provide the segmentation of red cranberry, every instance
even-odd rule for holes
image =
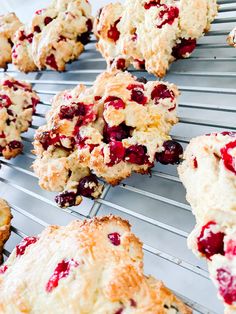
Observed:
[[[159,6],[160,4],[160,0],[152,0],[154,1],[147,2],[144,4],[144,8],[147,10],[154,6]]]
[[[179,9],[177,7],[173,7],[173,6],[168,7],[164,5],[164,9],[159,12],[159,16],[162,20],[164,17],[164,20],[160,23],[162,24],[157,25],[157,28],[161,28],[165,25],[167,24],[172,25],[176,18],[178,18],[179,14]]]
[[[228,269],[220,268],[221,269],[217,269],[217,274],[216,278],[219,284],[219,292],[222,297],[224,300],[224,302],[230,305],[232,305],[236,300],[236,277],[232,275]]]
[[[144,77],[139,77],[141,78],[137,78],[136,80],[141,83],[146,84],[148,82],[146,78]]]
[[[23,149],[23,146],[21,142],[14,140],[15,141],[11,141],[8,145],[10,150],[17,149]]]
[[[66,191],[60,194],[55,197],[55,200],[58,205],[63,208],[63,207],[74,206],[76,202],[76,194],[74,192],[70,192]]]
[[[47,281],[46,290],[47,292],[51,292],[52,290],[58,286],[60,280],[68,276],[70,271],[72,267],[78,267],[79,265],[80,264],[72,259],[68,260],[63,260],[59,263],[58,264],[48,282]]]
[[[46,131],[44,132],[42,132],[38,137],[38,139],[41,144],[46,151],[47,149],[50,145],[55,145],[60,142],[60,140],[59,135],[51,133],[52,132]]]
[[[129,137],[132,128],[129,127],[124,124],[119,125],[110,127],[108,124],[105,124],[103,131],[104,142],[107,143],[108,143],[114,140],[115,141],[121,141],[124,139]]]
[[[197,239],[197,244],[199,252],[206,256],[210,260],[212,255],[219,254],[224,255],[224,242],[223,242],[225,234],[221,232],[214,233],[211,228],[217,224],[213,221],[208,222],[205,226],[203,226],[200,234],[198,238]]]
[[[24,31],[21,31],[20,34],[19,40],[22,41],[26,40],[30,43],[32,43],[34,34],[32,33],[31,33],[28,35],[26,35]]]
[[[152,100],[154,100],[155,104],[158,104],[160,99],[171,98],[171,102],[174,98],[174,94],[173,91],[168,89],[168,87],[164,84],[160,84],[156,86],[155,86],[151,94],[151,95]]]
[[[125,160],[130,163],[133,163],[139,165],[143,165],[148,163],[148,161],[147,150],[145,146],[141,145],[133,145],[126,149]]]
[[[227,242],[226,249],[226,255],[231,256],[232,256],[232,257],[236,255],[236,241],[232,239],[231,239]]]
[[[39,33],[41,32],[41,28],[37,25],[35,26],[34,27],[34,32]]]
[[[183,149],[181,145],[177,142],[175,141],[169,140],[163,143],[164,151],[157,153],[156,154],[156,160],[165,165],[170,164],[179,164],[181,156],[183,153]]]
[[[137,303],[134,299],[130,299],[130,303],[131,307],[137,307]]]
[[[134,42],[137,41],[138,36],[136,32],[134,33],[133,34],[131,38],[133,42],[134,40]]]
[[[125,108],[125,104],[123,100],[121,98],[113,96],[108,96],[110,97],[107,97],[105,101],[107,107],[108,106],[112,106],[116,109],[118,110],[119,109],[123,109]]]
[[[91,19],[89,19],[86,21],[87,31],[90,32],[91,32],[93,28],[93,24]]]
[[[41,15],[42,13],[45,9],[40,9],[36,11],[35,14],[37,15]]]
[[[110,157],[110,162],[106,165],[109,167],[111,167],[115,165],[116,164],[120,163],[123,159],[125,155],[125,149],[122,143],[123,142],[113,141],[109,143]]]
[[[78,194],[79,194],[85,197],[90,197],[90,198],[94,197],[92,195],[95,191],[98,186],[98,181],[95,175],[91,174],[91,175],[85,177],[80,180],[78,187]]]
[[[144,88],[143,85],[131,84],[126,88],[129,90],[131,90],[131,101],[134,101],[140,104],[145,105],[147,102],[147,98],[144,94],[143,92]]]
[[[236,136],[236,132],[230,131],[226,131],[219,133],[222,134],[224,136],[230,136],[235,137]]]
[[[193,165],[196,170],[198,167],[198,162],[196,157],[194,157],[193,161]]]
[[[39,99],[33,97],[31,98],[33,110],[34,113],[36,111],[36,107],[39,102]]]
[[[3,86],[6,86],[10,88],[13,88],[14,91],[18,90],[18,88],[21,88],[26,91],[30,91],[31,93],[32,89],[32,88],[27,85],[24,84],[20,82],[15,80],[15,81],[6,80],[3,82]]]
[[[8,97],[10,96],[4,95],[0,95],[0,106],[4,107],[8,107],[12,105],[12,102],[10,98]]]
[[[37,242],[38,240],[38,238],[36,237],[27,237],[25,238],[24,238],[20,244],[16,246],[16,256],[20,256],[24,255],[26,248],[31,245]]]
[[[110,26],[110,28],[107,33],[108,38],[111,39],[116,42],[119,38],[120,37],[120,33],[118,29],[117,30],[117,25],[120,21],[120,19],[118,19],[114,24],[113,26]]]
[[[44,22],[45,26],[49,24],[53,19],[50,17],[45,17]]]
[[[85,45],[89,43],[90,41],[90,34],[92,34],[88,31],[86,32],[85,32],[81,34],[77,37],[77,41],[81,42],[84,46]]]
[[[60,111],[59,115],[60,119],[66,119],[71,120],[76,116],[84,116],[86,114],[86,110],[84,104],[79,104],[79,106],[77,107],[67,106],[63,105],[60,107]]]
[[[234,154],[231,154],[231,151],[234,150],[236,151],[236,139],[235,141],[228,143],[225,147],[221,149],[221,153],[224,164],[227,169],[235,174],[236,174],[236,158]]]
[[[145,60],[134,59],[136,60],[134,60],[138,66],[139,69],[145,70]]]
[[[94,96],[94,100],[97,101],[101,100],[103,98],[100,96]]]
[[[114,246],[119,246],[120,244],[120,234],[116,232],[108,234],[108,237],[111,242]]]
[[[125,59],[121,58],[119,58],[116,62],[116,68],[120,70],[123,70],[127,68],[126,66],[126,62]]]
[[[196,39],[192,39],[190,38],[188,39],[182,38],[180,43],[179,43],[174,47],[172,51],[172,55],[177,59],[181,59],[185,57],[189,54],[191,54],[196,47]]]
[[[123,308],[121,308],[117,310],[114,314],[122,314],[123,312]]]
[[[4,265],[0,267],[0,274],[3,274],[7,271],[8,267],[7,265]]]
[[[46,64],[50,66],[52,68],[56,70],[58,70],[58,66],[56,62],[54,54],[52,54],[46,57]]]
[[[6,138],[6,136],[4,132],[2,131],[1,135],[0,133],[0,138]]]

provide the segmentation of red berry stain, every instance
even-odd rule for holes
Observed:
[[[193,161],[193,165],[196,170],[198,167],[198,162],[196,157],[194,157]]]
[[[231,239],[227,242],[226,246],[226,250],[225,254],[228,256],[231,256],[232,257],[236,255],[236,241],[232,239]]]
[[[227,169],[235,174],[236,174],[236,155],[235,153],[231,153],[234,149],[236,153],[236,139],[235,141],[228,143],[225,147],[221,149],[221,153],[224,164]]]
[[[101,100],[103,98],[100,96],[94,96],[94,100],[97,101]]]
[[[8,267],[7,265],[4,265],[0,267],[0,274],[3,274],[7,271]]]
[[[0,138],[6,138],[6,136],[4,132],[2,131],[1,135],[0,133]]]
[[[153,0],[155,1],[146,2],[144,5],[144,8],[147,10],[154,6],[160,6],[160,0],[155,0],[157,1]]]
[[[15,80],[15,81],[6,80],[3,82],[3,86],[6,86],[10,88],[13,88],[14,91],[18,90],[18,88],[21,88],[26,91],[30,91],[31,93],[32,89],[31,87],[24,84],[20,82]]]
[[[34,34],[32,33],[31,33],[28,35],[26,35],[24,31],[20,31],[20,33],[19,40],[22,41],[26,40],[30,43],[32,43]]]
[[[133,163],[138,165],[142,165],[147,164],[149,163],[147,154],[147,150],[145,146],[141,145],[133,145],[126,149],[126,151],[125,160],[130,163]]]
[[[116,232],[108,234],[108,237],[111,242],[114,246],[119,246],[120,244],[120,234]]]
[[[53,54],[52,54],[46,57],[46,64],[50,66],[52,68],[56,70],[58,70],[58,66],[55,59],[55,55]]]
[[[172,52],[172,56],[173,56],[177,59],[181,59],[187,56],[189,55],[187,54],[191,54],[196,47],[196,39],[192,39],[190,38],[188,39],[182,38],[180,43],[179,43],[173,48]]]
[[[45,26],[49,24],[51,22],[52,22],[53,19],[50,17],[45,17],[44,22]]]
[[[173,7],[173,6],[168,7],[165,5],[164,4],[164,9],[159,12],[159,17],[164,20],[158,25],[157,24],[157,28],[161,28],[165,25],[167,24],[172,25],[174,22],[177,17],[178,19],[179,13],[179,9],[177,7]]]
[[[210,261],[213,255],[218,254],[224,255],[224,242],[223,242],[225,234],[222,232],[218,232],[214,233],[211,228],[217,224],[213,221],[208,222],[205,226],[203,226],[200,234],[198,238],[197,239],[197,244],[199,252],[206,256]]]
[[[131,307],[137,307],[137,303],[134,299],[130,299],[130,303]]]
[[[138,103],[144,105],[146,104],[148,99],[147,98],[144,94],[143,92],[144,88],[144,86],[139,84],[131,84],[126,88],[129,90],[131,90],[131,96],[130,100]]]
[[[230,136],[235,137],[236,136],[236,132],[230,131],[226,131],[219,133],[222,134],[224,136]]]
[[[228,305],[232,305],[236,300],[236,277],[232,275],[228,269],[220,268],[221,269],[217,269],[217,273],[216,278],[218,282],[219,286],[219,292],[222,297],[224,300]]]
[[[117,25],[120,21],[120,19],[119,19],[114,23],[113,27],[111,24],[110,28],[107,33],[107,37],[112,40],[116,42],[119,38],[120,37],[120,33],[118,29],[117,30]]]
[[[108,96],[105,101],[106,106],[112,106],[116,109],[118,110],[119,109],[123,109],[125,108],[125,104],[123,100],[121,98],[114,96]]]
[[[42,13],[45,9],[41,9],[39,10],[38,10],[34,13],[37,15],[41,15]]]
[[[124,159],[125,155],[125,149],[122,143],[123,142],[113,141],[109,143],[110,157],[110,161],[111,162],[107,163],[108,168],[109,167],[115,166],[114,165],[119,163]]]
[[[72,259],[68,260],[63,260],[59,263],[58,264],[48,282],[46,286],[46,290],[47,292],[51,292],[52,290],[58,286],[60,280],[68,276],[72,267],[78,267],[79,265],[77,262]]]
[[[10,98],[8,97],[10,96],[4,95],[0,95],[0,109],[1,107],[5,107],[7,108],[12,105],[12,102]]]
[[[122,314],[123,312],[123,308],[121,308],[117,310],[114,314]]]
[[[22,256],[24,254],[27,247],[37,242],[38,240],[38,238],[36,237],[28,237],[24,238],[20,244],[16,246],[16,256]]]

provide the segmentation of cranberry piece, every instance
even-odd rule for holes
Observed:
[[[159,6],[160,4],[160,0],[155,0],[153,1],[147,2],[144,4],[144,8],[147,10],[154,6]]]
[[[38,240],[38,238],[36,237],[27,237],[25,238],[24,238],[20,244],[16,246],[16,256],[20,256],[24,255],[26,248],[31,245],[37,242]]]
[[[121,98],[113,96],[110,96],[106,98],[105,102],[107,106],[112,106],[116,109],[118,110],[119,109],[123,109],[125,108],[125,104],[123,100]]]
[[[125,59],[121,58],[117,60],[116,64],[116,68],[120,70],[123,70],[127,68],[126,65],[126,63]]]
[[[45,17],[44,22],[45,26],[49,24],[53,19],[50,17]]]
[[[137,78],[136,80],[141,83],[146,84],[148,82],[146,78],[144,77],[139,77],[141,78]]]
[[[183,154],[183,149],[181,145],[177,142],[175,141],[169,140],[163,143],[164,151],[157,153],[156,154],[156,160],[165,165],[170,164],[179,164],[181,155]]]
[[[97,101],[101,100],[103,98],[100,96],[94,96],[94,100]]]
[[[8,267],[7,265],[4,265],[0,267],[0,274],[3,274],[7,271]]]
[[[145,60],[142,60],[137,59],[133,60],[137,63],[139,69],[145,70]]]
[[[192,39],[190,38],[188,39],[182,38],[180,42],[173,48],[172,52],[172,56],[173,56],[177,59],[181,59],[187,56],[189,55],[187,54],[191,54],[196,47],[196,39]]]
[[[36,11],[35,14],[37,15],[41,15],[42,13],[45,9],[40,9]]]
[[[31,98],[33,110],[34,113],[36,111],[36,107],[39,102],[39,99],[33,97]]]
[[[35,26],[34,27],[34,32],[39,33],[41,32],[41,28],[37,25]]]
[[[218,232],[214,233],[211,228],[217,224],[213,221],[211,221],[207,223],[207,224],[203,226],[200,234],[198,238],[197,239],[197,244],[199,252],[206,256],[207,258],[211,260],[211,256],[218,254],[224,255],[224,242],[223,242],[225,234],[222,232]]]
[[[8,107],[12,105],[12,102],[10,98],[8,97],[10,96],[4,95],[0,95],[0,106],[4,107]]]
[[[31,89],[30,87],[23,84],[15,80],[15,81],[6,80],[3,82],[3,86],[6,86],[10,88],[13,88],[14,91],[18,90],[19,87],[25,90],[26,91],[32,91],[32,87]]]
[[[52,290],[58,286],[60,280],[68,276],[72,267],[78,267],[79,265],[80,264],[72,259],[69,260],[62,260],[56,267],[46,286],[46,290],[47,292],[51,292]]]
[[[119,246],[120,244],[120,234],[116,232],[108,234],[108,237],[111,242],[114,246]]]
[[[147,98],[144,94],[143,92],[144,88],[143,85],[130,84],[127,88],[129,90],[131,90],[131,101],[134,101],[140,104],[145,105],[147,102]]]
[[[194,157],[193,161],[193,165],[196,170],[198,167],[198,162],[196,157]]]
[[[63,207],[74,206],[76,202],[76,194],[74,192],[70,192],[66,191],[56,196],[55,199],[56,203],[61,207]]]
[[[108,124],[105,124],[103,131],[104,142],[108,143],[114,140],[115,141],[121,141],[124,139],[129,137],[131,132],[132,128],[127,126],[124,124],[119,125],[110,127]]]
[[[20,31],[20,33],[19,40],[22,41],[26,40],[30,43],[32,43],[33,37],[33,33],[31,33],[28,35],[26,35],[24,31]]]
[[[230,131],[226,131],[219,133],[222,134],[224,136],[230,136],[235,137],[236,136],[236,132]]]
[[[221,153],[224,164],[227,169],[235,174],[236,174],[236,158],[233,153],[232,155],[231,152],[232,150],[236,150],[236,139],[235,141],[228,143],[225,147],[221,149]]]
[[[41,144],[46,151],[47,149],[50,145],[54,145],[58,143],[60,140],[58,135],[56,134],[54,134],[48,131],[44,131],[46,132],[41,132],[43,133],[39,135],[38,139]]]
[[[236,277],[232,275],[228,269],[220,268],[221,269],[217,269],[217,274],[216,279],[218,280],[219,286],[219,292],[222,297],[227,304],[232,305],[236,300]]]
[[[143,165],[148,163],[148,161],[147,150],[145,146],[141,145],[133,145],[126,149],[125,160],[130,163],[133,163],[139,165]]]
[[[125,149],[122,143],[123,142],[113,141],[109,143],[110,157],[110,162],[106,165],[109,167],[111,167],[121,162],[123,159],[125,155]]]
[[[133,42],[134,40],[134,42],[137,41],[138,36],[136,32],[134,32],[131,38]]]
[[[66,106],[62,105],[60,108],[60,112],[59,115],[60,119],[66,119],[71,120],[76,116],[84,116],[86,114],[86,110],[84,104],[82,104],[82,103],[77,106],[79,107]]]
[[[231,239],[227,242],[226,251],[226,255],[233,256],[235,256],[236,254],[236,241],[232,239]]]
[[[173,6],[168,7],[165,5],[164,4],[164,9],[159,12],[159,16],[162,20],[164,17],[164,20],[160,23],[162,24],[157,25],[157,28],[161,28],[165,25],[167,24],[172,25],[176,18],[178,18],[179,14],[179,9],[177,7],[173,7]]]
[[[91,32],[93,28],[93,24],[91,19],[89,19],[86,21],[87,31],[90,32]]]
[[[113,27],[111,24],[110,28],[107,33],[108,38],[111,39],[116,42],[119,38],[120,37],[120,33],[118,29],[117,30],[117,25],[120,21],[120,19],[119,19],[114,23]]]
[[[130,303],[131,307],[137,307],[137,303],[134,299],[130,299]]]
[[[0,133],[0,138],[6,138],[6,136],[4,132],[2,131],[1,135]]]
[[[121,308],[117,310],[114,314],[122,314],[123,312],[123,308]]]
[[[92,33],[88,32],[84,32],[86,33],[83,33],[79,36],[77,37],[77,41],[81,42],[84,46],[85,45],[89,43],[90,41],[90,34]]]
[[[173,91],[168,89],[168,87],[164,84],[160,84],[156,86],[155,86],[151,94],[152,101],[153,99],[156,105],[157,104],[158,104],[160,99],[171,98],[172,101],[174,99],[174,95]]]
[[[65,41],[66,41],[66,37],[65,37],[61,35],[60,34],[58,41],[56,42]]]
[[[56,70],[58,70],[58,66],[56,62],[54,54],[52,54],[46,57],[46,64],[50,66],[52,68]]]
[[[32,33],[31,33],[27,36],[26,40],[27,39],[29,43],[32,43],[34,34]]]
[[[23,146],[21,142],[14,140],[15,141],[11,141],[8,145],[10,150],[17,149],[23,149]]]
[[[78,193],[83,196],[92,198],[93,197],[92,195],[95,191],[98,186],[98,181],[95,175],[91,174],[91,175],[85,177],[80,180],[78,187]]]

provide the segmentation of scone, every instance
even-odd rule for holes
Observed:
[[[100,10],[99,14],[95,21],[94,31],[98,41],[97,48],[106,60],[108,65],[120,69],[125,69],[131,64],[137,69],[144,69],[160,77],[164,76],[170,65],[174,60],[189,57],[195,48],[197,39],[210,29],[210,24],[214,19],[217,13],[217,7],[216,0],[182,0],[178,1],[172,0],[126,0],[124,4],[118,2],[109,4]]]
[[[12,62],[12,53],[11,53],[13,42],[12,44],[14,34],[22,25],[22,24],[18,18],[15,14],[16,13],[8,13],[8,14],[0,16],[0,45],[1,49],[0,54],[0,68],[6,68],[8,63]]]
[[[90,171],[110,184],[115,185],[135,172],[144,174],[149,172],[156,158],[164,163],[161,158],[167,149],[170,154],[171,140],[169,133],[172,126],[178,121],[176,113],[177,109],[177,99],[179,92],[175,85],[159,81],[153,82],[138,79],[127,72],[115,71],[105,72],[100,75],[90,89],[80,85],[73,89],[62,92],[54,97],[51,110],[47,116],[47,125],[40,127],[36,133],[34,145],[37,158],[34,164],[34,171],[39,177],[41,187],[50,191],[65,191],[63,197],[67,198],[68,193],[72,197],[71,204],[78,204],[81,200],[79,195],[96,197],[100,195],[101,189],[94,175],[91,176]]]
[[[11,77],[7,77],[1,81],[0,86],[0,155],[8,159],[16,156],[22,152],[23,146],[21,142],[21,133],[27,131],[29,126],[31,125],[32,115],[35,111],[36,106],[39,102],[39,98],[35,92],[32,89],[31,85],[25,82],[19,81]]]
[[[180,177],[187,190],[187,199],[192,207],[197,223],[188,240],[189,247],[193,250],[196,255],[206,258],[208,262],[210,274],[218,289],[219,297],[224,301],[226,308],[226,313],[235,313],[236,307],[236,269],[234,265],[236,260],[236,133],[232,132],[225,132],[210,134],[193,139],[188,146],[184,154],[184,160],[178,169]]]
[[[228,37],[227,36],[227,41],[229,45],[235,47],[236,49],[236,26],[230,33]]]
[[[66,63],[77,59],[84,49],[84,45],[89,41],[90,34],[92,27],[91,7],[87,0],[53,0],[47,8],[36,11],[30,23],[19,29],[14,38],[14,45],[12,54],[13,62],[20,70],[26,72],[45,69],[45,68],[64,72]]]
[[[8,239],[10,235],[10,224],[12,216],[11,213],[10,209],[7,203],[7,202],[0,198],[0,264],[1,264],[3,259],[2,255],[3,247],[5,243]],[[1,270],[0,272],[1,274]]]
[[[151,277],[146,277],[143,272],[143,259],[142,244],[136,236],[132,233],[128,222],[118,217],[110,216],[81,221],[74,221],[65,227],[53,226],[48,227],[37,237],[27,237],[17,246],[1,269],[0,282],[0,311],[5,314],[18,313],[59,313],[77,314],[81,313],[98,314],[124,314],[128,313],[143,314],[189,314],[193,312],[186,306],[165,287],[163,283]]]

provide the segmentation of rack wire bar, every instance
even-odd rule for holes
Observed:
[[[99,199],[92,201],[85,199],[80,206],[66,209],[58,208],[53,200],[53,195],[40,189],[35,175],[30,167],[35,158],[31,151],[34,133],[38,126],[44,124],[45,113],[50,109],[52,97],[61,90],[72,88],[78,84],[92,85],[95,77],[105,69],[106,63],[99,53],[95,51],[95,39],[93,39],[81,56],[79,60],[69,65],[65,73],[57,73],[53,71],[41,71],[28,75],[18,73],[14,67],[10,65],[7,73],[30,82],[41,97],[40,103],[32,125],[22,139],[25,146],[24,153],[13,160],[8,161],[1,158],[0,183],[0,196],[8,200],[14,216],[12,228],[12,235],[3,252],[6,259],[15,245],[26,235],[34,234],[50,224],[56,222],[63,225],[74,219],[84,219],[109,213],[117,214],[130,221],[133,226],[134,231],[144,243],[145,261],[145,271],[160,278],[192,307],[195,313],[208,314],[219,314],[223,312],[221,303],[217,301],[215,290],[208,277],[205,263],[196,259],[186,246],[186,238],[194,225],[194,221],[190,206],[186,203],[184,190],[177,175],[176,166],[166,166],[156,165],[150,178],[135,175],[118,186],[113,188],[106,184],[103,193]],[[226,37],[236,21],[236,0],[220,0],[220,13],[215,21],[211,31],[207,35],[204,40],[199,43],[195,52],[189,59],[179,61],[173,64],[167,76],[166,80],[177,84],[181,92],[179,110],[180,122],[171,132],[174,139],[179,141],[185,146],[192,137],[205,133],[225,129],[236,130],[235,122],[236,118],[236,88],[235,84],[236,70],[236,50],[227,46]],[[142,71],[137,71],[133,69],[129,70],[137,76],[145,76],[149,81],[156,78]],[[0,70],[0,78],[4,75],[4,71]]]

